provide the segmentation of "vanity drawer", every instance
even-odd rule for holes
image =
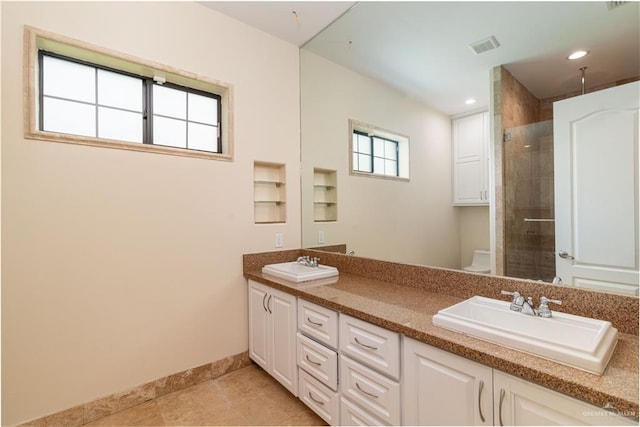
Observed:
[[[347,399],[342,396],[340,403],[340,425],[353,426],[377,426],[386,425],[384,423],[373,416]]]
[[[310,408],[330,425],[339,425],[339,409],[340,403],[338,393],[333,391],[307,373],[303,369],[299,369],[299,385],[298,389],[299,393],[298,397]]]
[[[347,398],[385,423],[399,426],[401,417],[400,398],[400,384],[346,357],[340,355],[340,395]]]
[[[399,334],[347,315],[341,314],[340,319],[340,353],[348,355],[355,360],[360,362],[378,371],[395,379],[399,379],[400,373],[400,338]]]
[[[299,298],[298,303],[298,328],[300,332],[334,349],[338,349],[338,313],[332,310]]]
[[[329,387],[334,390],[337,390],[338,376],[338,361],[336,352],[306,337],[297,332],[297,354],[298,366],[302,368]]]

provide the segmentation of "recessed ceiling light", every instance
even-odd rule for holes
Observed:
[[[580,51],[576,51],[569,55],[567,59],[571,60],[575,60],[583,57],[587,55],[588,53],[589,52],[582,50],[578,50]]]
[[[466,106],[467,105],[471,105],[475,103],[476,101],[475,99],[471,98],[470,98],[465,101]]]

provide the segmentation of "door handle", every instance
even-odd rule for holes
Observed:
[[[563,250],[560,250],[558,253],[558,254],[561,258],[565,259],[574,260],[572,259],[576,259],[567,252]]]
[[[504,426],[503,420],[502,417],[502,409],[506,392],[505,391],[504,389],[501,389],[500,393],[499,404],[498,413],[499,411],[499,424],[500,426]]]
[[[359,345],[365,348],[372,350],[378,350],[378,348],[377,347],[366,344],[359,341],[357,335],[355,338],[354,336],[354,341]]]
[[[479,384],[478,399],[478,406],[479,414],[480,418],[483,423],[485,422],[485,418],[482,411],[481,401],[482,397],[482,394],[484,386],[484,382],[482,379]]]
[[[267,308],[269,313],[270,313],[271,315],[272,311],[270,307],[270,303],[272,298],[272,295],[269,295],[269,297],[267,301]]]
[[[323,325],[323,323],[319,323],[314,321],[309,317],[307,317],[307,322],[313,325],[318,327],[322,327]]]

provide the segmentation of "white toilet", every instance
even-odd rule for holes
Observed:
[[[464,271],[479,273],[483,273],[485,274],[490,273],[491,269],[490,262],[490,252],[487,250],[475,250],[473,257],[472,264],[463,268]]]

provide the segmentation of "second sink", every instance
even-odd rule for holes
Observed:
[[[508,309],[511,303],[484,297],[476,296],[439,311],[433,318],[434,325],[466,334],[545,358],[599,375],[603,373],[611,357],[617,342],[617,331],[610,322],[562,313],[555,311],[551,319],[525,315]]]
[[[282,263],[265,265],[262,269],[262,273],[270,275],[297,283],[336,276],[338,275],[338,271],[336,267],[323,265],[319,265],[316,267],[310,267],[294,261]]]

